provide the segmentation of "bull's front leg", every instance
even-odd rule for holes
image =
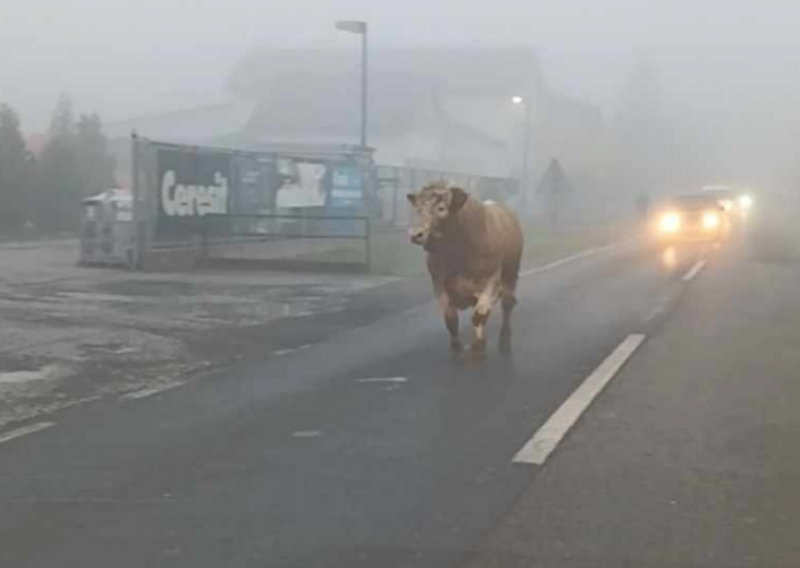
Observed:
[[[442,286],[436,286],[436,290],[437,296],[447,329],[450,335],[451,349],[455,355],[463,351],[463,345],[459,337],[459,317],[457,308],[453,304],[449,296]]]
[[[500,277],[499,272],[495,277],[491,278],[486,287],[479,295],[474,311],[472,320],[474,331],[474,338],[471,347],[472,353],[476,355],[481,354],[485,351],[486,341],[486,325],[492,309],[500,299]]]

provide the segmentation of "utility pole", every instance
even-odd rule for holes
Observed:
[[[521,205],[525,216],[530,215],[529,206],[530,208],[529,167],[530,141],[531,119],[531,105],[521,96],[513,96],[512,101],[515,105],[522,106],[525,111],[525,117],[523,139],[523,166],[520,184]]]
[[[367,147],[368,114],[368,23],[361,21],[340,21],[336,23],[336,28],[341,31],[357,34],[361,36],[361,110],[360,141],[360,145],[363,149]]]

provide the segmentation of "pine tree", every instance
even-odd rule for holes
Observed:
[[[17,114],[8,105],[0,105],[0,234],[12,234],[19,233],[28,218],[29,212],[29,200],[32,177],[32,157],[26,147]]]
[[[79,198],[81,194],[81,180],[76,153],[76,129],[71,101],[67,96],[61,96],[51,122],[48,141],[42,151],[37,170],[38,176],[36,202],[36,226],[52,231],[69,231],[77,229],[77,223],[79,216]]]
[[[94,195],[117,186],[114,174],[115,164],[113,157],[109,152],[107,140],[102,129],[102,123],[98,115],[94,113],[87,115],[82,115],[77,123],[75,141],[75,149],[81,180],[81,192],[83,197]]]

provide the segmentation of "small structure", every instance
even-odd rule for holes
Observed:
[[[81,208],[81,232],[80,263],[84,265],[98,264],[109,265],[132,266],[134,260],[135,242],[135,228],[133,220],[133,198],[129,191],[121,189],[111,189],[100,194],[83,200]]]

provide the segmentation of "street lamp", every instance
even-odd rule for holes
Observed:
[[[349,33],[361,35],[362,39],[361,80],[361,122],[360,143],[362,148],[366,148],[367,144],[368,86],[367,70],[368,66],[368,44],[367,40],[368,32],[368,26],[366,22],[360,21],[338,21],[336,24],[336,29]]]
[[[523,169],[520,184],[520,189],[522,201],[522,207],[525,215],[528,215],[529,197],[528,177],[529,177],[528,167],[529,158],[531,119],[530,104],[521,96],[517,95],[512,97],[512,103],[518,106],[522,106],[525,110],[525,116],[523,146]]]

